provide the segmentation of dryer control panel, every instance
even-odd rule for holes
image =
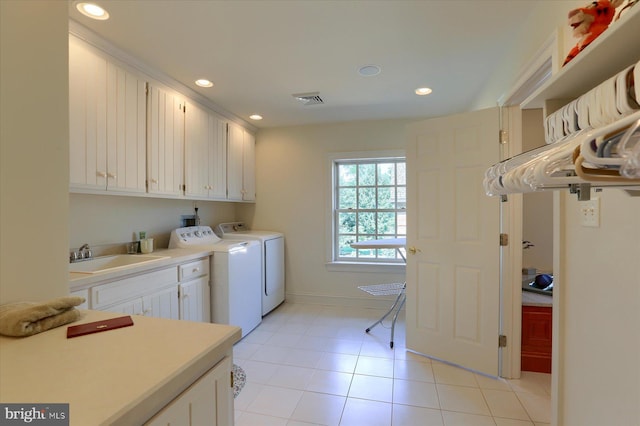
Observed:
[[[226,234],[236,233],[240,233],[245,232],[250,230],[247,225],[243,222],[229,222],[227,223],[222,223],[217,225],[215,229],[216,234],[221,237]]]

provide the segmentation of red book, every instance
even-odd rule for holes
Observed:
[[[120,317],[102,320],[74,326],[69,326],[67,329],[67,338],[71,338],[94,333],[106,331],[134,325],[131,316],[124,316]]]

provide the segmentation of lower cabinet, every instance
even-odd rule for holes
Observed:
[[[232,426],[234,422],[232,372],[232,362],[230,357],[226,357],[210,370],[202,376],[187,389],[144,425],[149,426],[199,426],[203,425],[220,426]]]
[[[116,280],[97,284],[88,289],[75,290],[70,294],[84,297],[87,301],[79,308],[116,312],[128,315],[140,315],[170,319],[181,319],[202,322],[210,322],[209,256],[201,259],[162,269],[120,278]]]
[[[546,373],[551,373],[552,347],[552,308],[545,306],[522,306],[522,313],[521,364],[521,370]]]
[[[180,315],[179,319],[184,320],[203,322],[210,322],[208,297],[209,291],[209,283],[208,276],[204,278],[200,278],[179,284],[179,309]]]
[[[142,315],[152,317],[172,319],[179,319],[178,288],[175,286],[170,287],[136,299],[108,307],[103,310],[131,315]]]
[[[178,266],[179,292],[179,305],[180,319],[201,322],[210,322],[210,301],[209,264],[209,258],[205,258],[196,261],[184,264]]]

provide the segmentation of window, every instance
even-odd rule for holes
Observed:
[[[401,263],[402,259],[394,249],[354,249],[349,245],[354,242],[385,238],[406,237],[406,163],[404,157],[390,157],[388,158],[354,158],[333,160],[333,262],[360,262]]]

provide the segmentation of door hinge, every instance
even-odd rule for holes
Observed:
[[[500,236],[500,246],[507,246],[509,242],[509,239],[508,234],[501,233]]]
[[[145,82],[145,95],[148,95],[149,93],[149,83],[147,82]]]
[[[499,335],[499,347],[506,347],[507,345],[507,336],[505,335]]]
[[[499,143],[502,145],[508,143],[508,131],[506,130],[500,130],[499,133]]]
[[[233,388],[234,386],[234,374],[232,370],[230,373],[230,387]]]
[[[502,194],[504,195],[501,195],[501,202],[508,202],[508,196],[506,194]]]

